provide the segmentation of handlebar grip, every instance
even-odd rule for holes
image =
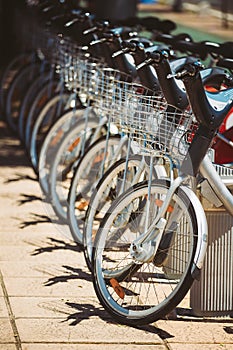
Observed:
[[[220,45],[220,52],[225,58],[229,58],[233,59],[233,42],[226,42],[221,44]]]
[[[153,60],[157,62],[159,62],[162,56],[163,55],[159,52],[147,52],[146,55],[147,59],[149,59]]]
[[[198,42],[186,41],[182,40],[184,41],[175,41],[173,46],[175,50],[176,49],[184,52],[189,52],[193,54],[197,55],[201,58],[204,59],[207,57],[208,53],[208,51],[204,44],[202,42]]]
[[[140,24],[146,28],[148,30],[154,31],[158,31],[162,33],[169,33],[174,30],[176,29],[176,23],[170,20],[160,20],[159,18],[151,16],[147,16],[149,17],[142,18]]]
[[[204,42],[201,42],[205,47],[208,53],[211,54],[215,54],[219,55],[220,53],[220,44],[218,43],[206,41],[202,41]]]
[[[197,54],[200,58],[205,59],[208,53],[208,51],[206,47],[204,42],[194,42],[191,37],[187,33],[183,33],[176,35],[175,35],[159,33],[155,35],[155,40],[159,41],[171,46],[174,49],[183,52],[190,52],[194,54]]]
[[[217,66],[225,68],[232,70],[233,70],[233,59],[231,58],[220,58],[217,63]]]
[[[125,41],[124,40],[121,44],[121,46],[123,49],[127,49],[127,48],[131,50],[135,50],[137,46],[135,42]]]
[[[104,29],[109,27],[109,23],[108,21],[104,21],[102,22],[98,22],[92,27],[87,29],[82,33],[85,35],[93,33],[97,31],[102,31]]]
[[[172,31],[173,31],[177,28],[176,23],[170,20],[163,20],[160,24],[159,30],[164,33],[168,33],[167,34],[171,32]]]
[[[83,33],[85,35],[92,33],[93,33],[98,29],[97,26],[94,26],[94,27],[84,30]]]
[[[114,33],[103,33],[103,38],[105,38],[107,40],[111,39],[115,36]]]
[[[174,40],[174,36],[173,36],[169,34],[157,33],[155,36],[155,40],[161,42],[165,44],[171,45],[172,44]]]
[[[146,28],[148,30],[153,30],[158,29],[160,21],[157,17],[147,16],[149,17],[142,18],[140,22],[140,24]]]

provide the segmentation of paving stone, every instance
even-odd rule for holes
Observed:
[[[66,297],[74,296],[79,297],[92,297],[95,295],[93,287],[91,282],[86,280],[86,276],[78,271],[76,274],[64,272],[48,278],[7,278],[4,279],[7,290],[10,297],[15,296],[43,296]]]
[[[131,328],[126,326],[122,326],[113,323],[109,320],[105,319],[105,320],[95,317],[83,320],[78,318],[75,315],[69,319],[69,323],[60,320],[50,319],[16,319],[16,324],[19,331],[22,343],[32,343],[40,341],[40,342],[45,343],[76,342],[81,344],[84,343],[88,344],[95,343],[112,344],[110,343],[129,344],[129,348],[134,343],[151,345],[154,344],[164,344],[158,334],[156,327],[150,327],[139,329]]]
[[[77,350],[93,350],[91,349],[100,350],[117,350],[130,350],[166,350],[166,347],[162,345],[154,344],[150,345],[140,344],[119,344],[121,343],[113,344],[95,344],[97,343],[91,344],[82,344],[78,343],[74,344],[68,343],[70,344],[61,344],[55,343],[53,344],[22,344],[22,350]]]
[[[193,344],[197,343],[210,344],[233,344],[233,324],[232,319],[219,320],[217,319],[209,320],[201,320],[198,322],[185,320],[181,321],[166,321],[160,320],[156,323],[161,329],[165,329],[172,336],[165,340],[169,343],[180,343]]]
[[[83,267],[84,259],[81,253],[77,252],[77,249],[75,245],[70,246],[63,243],[59,246],[59,240],[56,247],[55,242],[52,246],[48,241],[48,245],[44,244],[40,246],[32,246],[31,244],[20,246],[4,246],[4,249],[1,249],[0,256],[0,261],[15,261],[16,263],[19,261],[27,261],[29,260],[35,262],[35,263],[39,261],[43,262],[60,261],[62,264],[75,262],[75,265],[81,264]]]
[[[212,344],[214,343],[209,344],[203,343],[183,344],[178,343],[176,344],[169,344],[169,349],[172,350],[233,350],[233,344],[221,344],[223,343],[217,344]]]
[[[4,232],[1,233],[1,245],[6,247],[9,246],[9,247],[14,246],[18,247],[21,246],[32,246],[32,250],[35,245],[34,241],[35,242],[40,242],[40,244],[44,238],[44,242],[47,239],[54,236],[54,232],[51,232],[51,234],[49,234],[48,230],[44,231],[35,231],[33,230],[29,236],[29,233],[24,230],[19,230],[19,227],[15,227],[8,230],[8,231],[4,229]]]
[[[8,313],[4,297],[0,297],[0,318],[8,317]]]
[[[17,349],[16,345],[12,344],[0,344],[0,350],[17,350]]]
[[[31,258],[30,255],[31,255],[33,251],[32,247],[25,245],[27,246],[6,246],[5,244],[4,249],[1,249],[0,260],[1,261],[15,261],[16,264],[18,260],[19,261],[26,260]]]
[[[103,312],[103,309],[98,302],[97,297],[89,297],[63,298],[41,297],[11,297],[10,300],[11,307],[16,318],[59,318],[65,320],[71,315],[76,315],[82,318],[90,318],[99,315],[100,317],[104,314],[107,318],[107,312]]]
[[[58,276],[64,274],[68,274],[69,270],[68,265],[62,266],[58,260],[57,263],[53,262],[50,264],[44,264],[36,262],[26,260],[24,261],[20,261],[16,264],[13,262],[3,261],[5,262],[0,262],[1,271],[5,278],[10,277],[18,277],[18,276],[26,278],[32,278],[39,277],[44,278],[45,281],[50,278]],[[70,275],[72,271],[72,268],[74,274],[78,270],[77,266],[76,268],[71,265],[70,268]]]
[[[5,318],[0,318],[0,342],[1,344],[5,344],[14,343],[15,341],[11,325],[9,319]]]

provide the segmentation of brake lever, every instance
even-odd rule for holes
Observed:
[[[79,18],[74,18],[74,19],[64,24],[66,25],[63,26],[68,27],[69,27],[78,21],[79,21]]]
[[[183,71],[176,73],[171,73],[167,75],[167,79],[171,79],[173,78],[180,79],[187,75],[189,75],[190,72],[187,70],[183,70]]]
[[[120,56],[120,55],[131,51],[129,48],[124,48],[120,50],[115,52],[112,54],[112,58],[114,58]]]
[[[96,26],[89,28],[83,31],[83,35],[86,35],[94,32],[99,28]]]
[[[91,42],[90,43],[89,45],[92,46],[97,44],[106,42],[107,40],[107,38],[100,38],[102,39],[98,39]]]
[[[175,78],[177,79],[181,79],[186,76],[195,76],[196,72],[201,70],[202,69],[206,67],[199,61],[197,61],[195,62],[186,66],[188,67],[179,72],[175,73],[171,73],[167,75],[167,79]]]
[[[140,70],[142,68],[147,65],[150,65],[153,60],[150,58],[148,59],[147,59],[142,62],[136,66],[136,70]]]

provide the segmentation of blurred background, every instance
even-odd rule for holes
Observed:
[[[147,14],[157,16],[167,16],[172,13],[182,14],[184,19],[186,14],[186,13],[193,12],[199,13],[199,15],[208,15],[210,14],[221,20],[221,24],[222,28],[229,29],[232,35],[232,31],[229,27],[229,23],[233,23],[233,1],[229,0],[56,0],[59,1],[72,1],[85,8],[89,11],[96,14],[97,17],[107,19],[114,21],[120,20],[135,16],[144,12]],[[14,29],[15,14],[27,5],[27,0],[0,0],[0,43],[1,47],[0,64],[2,66],[6,65],[9,60],[13,57],[18,48],[18,44],[16,39],[15,30],[17,33],[17,28]],[[174,17],[174,19],[182,22],[184,21]],[[20,26],[19,22],[16,26]],[[29,2],[33,0],[28,0]]]

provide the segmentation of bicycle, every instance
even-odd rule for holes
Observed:
[[[233,105],[232,99],[233,93],[232,88],[214,93],[206,91],[203,87],[200,72],[203,68],[199,62],[187,66],[182,72],[175,74],[176,78],[182,78],[198,125],[198,130],[190,135],[184,127],[184,121],[188,119],[193,123],[193,116],[189,117],[181,114],[174,116],[175,125],[171,123],[171,115],[164,114],[163,109],[156,109],[151,118],[157,126],[152,134],[152,128],[148,133],[148,119],[140,106],[140,100],[134,112],[130,114],[131,119],[118,120],[122,127],[129,130],[136,124],[141,147],[145,147],[145,139],[151,152],[156,156],[156,145],[162,148],[165,154],[170,153],[173,158],[180,157],[179,149],[182,145],[182,155],[180,171],[172,183],[167,179],[140,183],[130,188],[114,201],[102,221],[95,238],[93,250],[93,281],[96,294],[101,304],[118,322],[133,326],[151,323],[165,316],[175,308],[188,292],[194,280],[199,278],[206,251],[208,231],[204,209],[195,193],[197,177],[199,172],[209,183],[218,198],[229,212],[233,215],[233,196],[222,181],[210,159],[208,153],[209,148],[218,128]],[[217,110],[208,102],[210,97],[214,100],[220,99],[223,104],[222,108]],[[170,128],[161,133],[161,123],[165,121]],[[137,127],[138,119],[138,114],[144,123]],[[179,139],[168,137],[173,135],[174,129]],[[151,151],[151,138],[155,146]],[[185,146],[187,141],[191,141],[190,146]],[[232,169],[228,171],[232,176]]]

